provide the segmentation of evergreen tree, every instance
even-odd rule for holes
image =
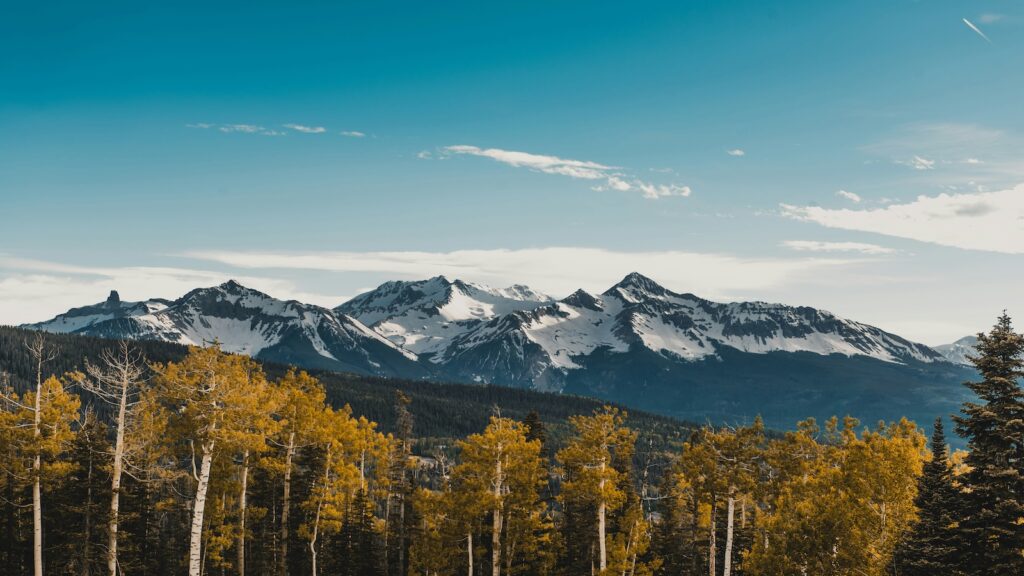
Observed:
[[[968,441],[967,471],[963,478],[965,490],[959,521],[959,537],[957,555],[965,572],[981,576],[1015,574],[1024,574],[1024,445],[1024,397],[1019,382],[1024,374],[1024,338],[1013,330],[1010,318],[1004,313],[989,333],[978,334],[977,354],[970,358],[981,376],[980,381],[965,383],[979,398],[980,403],[965,402],[961,416],[955,417],[958,433]]]
[[[923,472],[918,482],[918,492],[915,501],[919,516],[908,535],[898,547],[895,556],[896,576],[940,576],[952,574],[956,551],[953,512],[957,503],[957,495],[953,485],[946,444],[941,417],[935,421],[931,443],[932,459],[924,465]]]

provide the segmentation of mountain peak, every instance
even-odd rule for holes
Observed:
[[[230,279],[220,285],[218,287],[227,291],[235,291],[244,290],[245,288],[243,285],[233,279]]]
[[[115,290],[111,290],[109,295],[105,303],[108,308],[116,308],[120,306],[121,299],[120,301],[119,293]]]
[[[612,294],[621,289],[630,292],[641,292],[656,295],[660,295],[665,293],[666,289],[653,280],[637,272],[632,272],[624,277],[621,281],[604,293],[607,294]]]

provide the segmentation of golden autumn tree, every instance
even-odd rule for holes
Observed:
[[[56,354],[40,335],[28,343],[28,347],[35,369],[35,387],[20,397],[10,389],[0,390],[2,409],[8,412],[8,433],[3,435],[10,437],[13,459],[20,462],[11,464],[12,468],[24,470],[32,489],[33,535],[33,564],[35,576],[42,576],[44,570],[43,559],[42,486],[67,474],[72,466],[62,461],[58,458],[75,435],[71,425],[77,418],[80,402],[78,397],[68,392],[70,382],[82,378],[77,374],[71,374],[67,378],[43,377],[44,365],[55,358]]]
[[[157,376],[154,381],[154,389],[160,408],[164,412],[176,449],[187,451],[185,458],[195,484],[192,502],[188,554],[188,576],[200,576],[202,572],[202,551],[204,520],[214,460],[218,455],[234,455],[262,441],[262,432],[253,429],[252,423],[266,417],[266,407],[262,405],[263,398],[252,391],[262,385],[263,376],[259,365],[251,358],[224,353],[216,343],[206,348],[193,347],[181,362],[153,366]]]
[[[916,483],[925,455],[924,436],[914,424],[904,420],[858,434],[856,420],[847,417],[841,427],[835,418],[826,424],[825,435],[817,449],[808,445],[809,434],[814,430],[808,427],[774,443],[773,451],[777,457],[784,453],[786,444],[798,448],[778,468],[784,471],[768,510],[758,520],[763,541],[756,542],[747,559],[747,572],[758,575],[816,574],[881,576],[887,573],[895,545],[916,516],[913,500],[916,494]]]
[[[490,575],[499,576],[503,571],[514,572],[522,565],[539,559],[537,554],[548,523],[539,494],[545,479],[545,470],[540,454],[540,442],[527,440],[527,429],[522,423],[495,415],[482,433],[472,435],[460,443],[461,462],[452,473],[452,491],[458,499],[471,505],[472,510],[464,510],[470,515],[474,512],[490,517],[491,562]]]
[[[564,480],[560,497],[564,504],[568,502],[580,504],[595,511],[595,536],[597,544],[597,567],[602,574],[608,569],[608,514],[616,511],[626,502],[626,494],[621,487],[621,473],[614,465],[617,455],[626,450],[631,454],[637,435],[624,425],[625,414],[616,408],[606,407],[590,416],[575,416],[569,419],[574,433],[564,448],[556,454]]]

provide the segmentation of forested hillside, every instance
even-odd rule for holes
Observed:
[[[483,428],[495,408],[508,417],[520,419],[535,411],[557,440],[567,428],[569,416],[589,413],[605,404],[597,400],[578,396],[496,386],[461,384],[367,376],[353,373],[310,371],[322,383],[328,400],[333,407],[351,406],[354,414],[376,421],[383,432],[394,432],[395,417],[393,408],[395,393],[401,391],[411,399],[409,409],[414,419],[412,436],[425,439],[462,438]],[[0,326],[0,373],[6,373],[15,391],[22,392],[31,385],[35,377],[35,368],[27,344],[41,334],[48,348],[55,353],[55,358],[46,364],[46,373],[59,374],[84,369],[86,360],[97,362],[102,352],[111,348],[111,340],[87,336],[43,333],[19,328]],[[681,443],[697,425],[641,411],[630,411],[629,425],[651,436],[649,444]],[[132,343],[149,362],[179,361],[187,354],[188,347],[157,341],[139,341]],[[287,366],[265,362],[261,364],[270,376],[280,376],[286,372]],[[108,410],[100,403],[96,408],[101,412]]]

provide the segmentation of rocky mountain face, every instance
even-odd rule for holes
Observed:
[[[551,302],[551,298],[520,285],[499,289],[438,276],[424,281],[394,281],[385,283],[373,291],[358,296],[336,308],[336,312],[350,316],[360,321],[395,344],[417,354],[438,361],[437,353],[447,348],[452,339],[486,321],[515,311],[526,310]]]
[[[580,290],[558,301],[522,286],[501,289],[440,277],[419,281],[391,281],[332,310],[274,298],[230,282],[217,287],[196,290],[175,301],[121,302],[114,294],[103,304],[76,309],[31,327],[43,330],[199,344],[217,339],[226,350],[313,368],[340,369],[372,374],[494,384],[594,396],[674,416],[700,420],[739,421],[761,414],[771,426],[789,427],[799,418],[851,414],[870,422],[907,415],[921,422],[955,411],[967,392],[960,384],[971,372],[937,351],[881,330],[816,309],[758,302],[718,303],[667,289],[635,272],[599,295]]]
[[[51,332],[83,334],[102,337],[165,341],[189,345],[203,345],[217,340],[225,351],[250,355],[260,359],[314,368],[357,371],[361,373],[418,377],[426,374],[414,354],[396,346],[358,321],[330,310],[293,301],[282,301],[230,281],[219,286],[194,290],[174,301],[152,300],[141,302],[122,302],[114,291],[105,303],[73,309],[51,320],[25,326]]]

